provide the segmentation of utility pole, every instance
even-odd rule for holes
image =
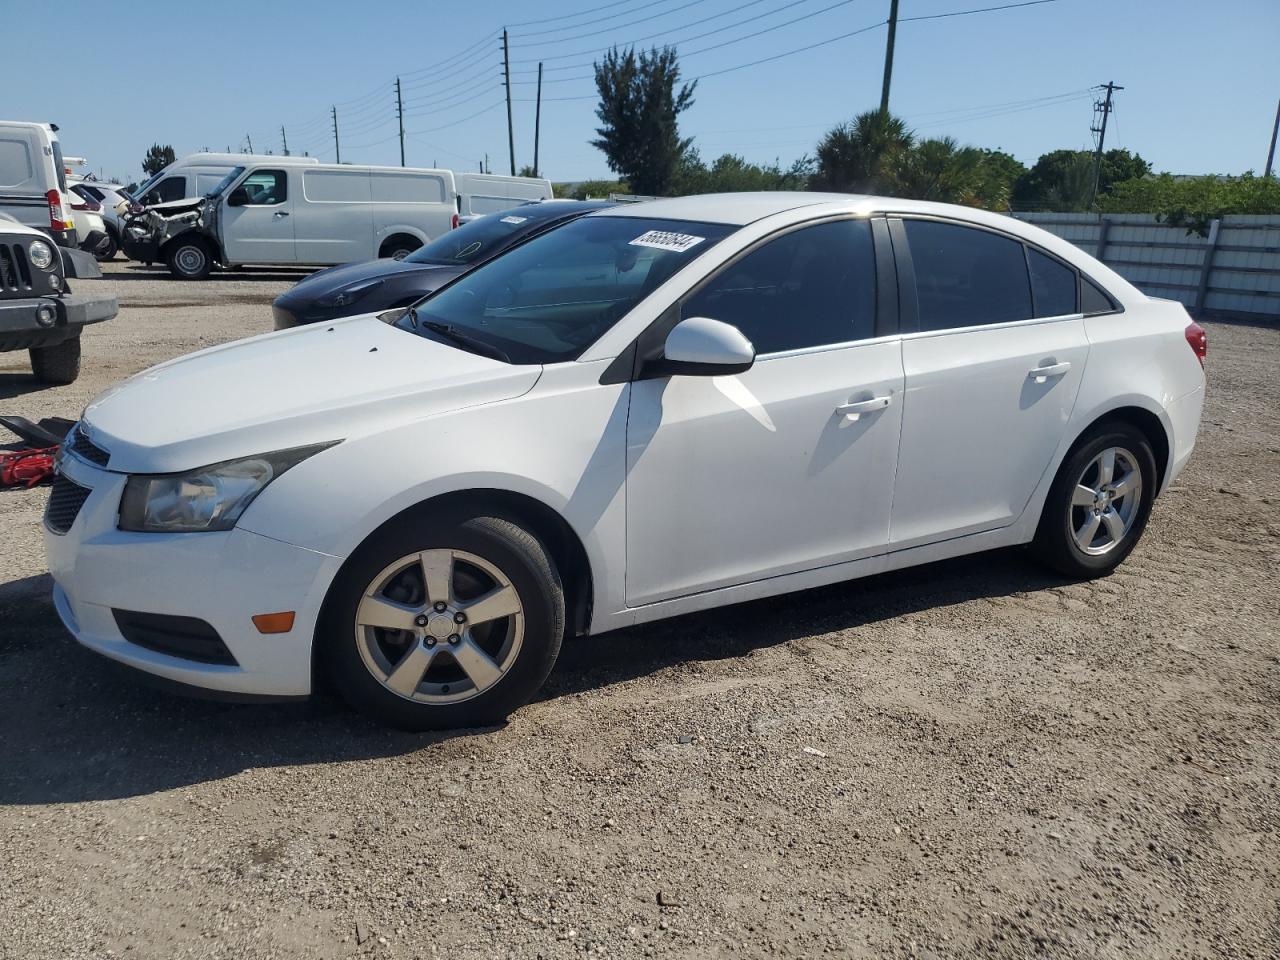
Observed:
[[[514,140],[511,93],[511,81],[508,32],[504,27],[503,34],[503,47],[504,69],[509,140],[510,168],[511,175],[514,176],[516,172],[514,152]]]
[[[1110,81],[1102,87],[1107,91],[1104,100],[1095,103],[1095,113],[1101,113],[1101,119],[1097,126],[1091,127],[1091,131],[1098,135],[1094,158],[1092,183],[1088,207],[1093,208],[1099,185],[1101,164],[1103,153],[1108,118],[1113,108],[1112,104],[1113,92],[1125,89]]]
[[[338,122],[336,105],[331,108],[332,112],[332,118],[335,146],[335,163],[341,164],[340,155],[340,148]]]
[[[400,152],[401,166],[405,167],[405,139],[403,119],[403,107],[401,81],[399,77],[396,77],[396,86],[397,112],[399,123],[399,130]]]
[[[1265,169],[1264,176],[1271,176],[1272,172],[1277,143],[1277,134],[1280,133],[1280,102],[1278,102],[1276,116],[1273,126],[1273,130]]]
[[[540,119],[543,63],[540,61],[538,65],[538,73],[535,120],[535,139],[533,163],[533,171],[535,177],[539,176],[539,151],[540,129]]]
[[[282,124],[281,129],[283,152],[286,157],[290,155],[287,143],[287,137],[285,128]]]
[[[899,0],[891,0],[888,27],[880,112],[883,118],[887,117],[889,106],[889,99],[899,5]]]
[[[254,151],[251,136],[252,135],[246,134],[246,138],[248,143],[249,151],[250,155],[254,153]]]

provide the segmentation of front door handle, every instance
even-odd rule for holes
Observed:
[[[893,398],[889,395],[847,403],[836,407],[835,412],[843,415],[847,420],[857,421],[862,414],[875,412],[887,408],[891,403]]]
[[[1065,362],[1056,363],[1035,368],[1029,371],[1028,378],[1033,380],[1037,383],[1045,383],[1049,378],[1062,376],[1068,372],[1071,366],[1070,362]]]
[[[279,218],[286,217],[290,215],[287,211],[278,211],[273,214],[274,218]]]

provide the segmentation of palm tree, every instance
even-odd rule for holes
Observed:
[[[920,141],[911,149],[897,152],[887,165],[884,178],[886,192],[895,196],[931,201],[980,205],[984,159],[980,150],[970,147],[960,147],[951,136]]]
[[[915,138],[902,119],[877,110],[870,110],[857,115],[850,123],[843,123],[827,132],[817,147],[817,170],[811,183],[815,189],[857,192],[876,192],[880,189],[882,175],[887,164],[898,154],[911,148]]]

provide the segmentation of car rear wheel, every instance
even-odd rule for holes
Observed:
[[[93,252],[96,259],[101,262],[110,261],[114,259],[119,249],[118,239],[113,230],[108,229],[103,239]]]
[[[169,269],[174,278],[188,280],[205,280],[209,275],[213,264],[208,245],[198,238],[180,239],[174,242],[167,252],[166,258]]]
[[[33,372],[37,379],[47,384],[64,385],[74,382],[79,376],[81,360],[81,341],[78,335],[60,343],[43,347],[30,348],[29,354]]]
[[[353,707],[383,722],[403,729],[420,730],[481,726],[497,723],[528,700],[544,682],[558,654],[564,627],[564,599],[560,581],[546,549],[528,532],[505,518],[475,517],[421,525],[411,523],[382,529],[356,552],[335,584],[322,623],[322,653],[334,684]]]
[[[379,254],[381,258],[388,258],[399,261],[404,259],[420,247],[421,243],[415,237],[403,235],[397,235],[388,239],[383,245]]]
[[[1135,547],[1146,526],[1158,483],[1158,472],[1152,447],[1143,433],[1127,423],[1103,424],[1080,441],[1061,467],[1046,501],[1033,548],[1043,561],[1067,577],[1083,579],[1104,576],[1116,568]]]

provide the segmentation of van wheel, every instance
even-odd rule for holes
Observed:
[[[1110,574],[1134,549],[1146,526],[1158,484],[1156,460],[1149,441],[1141,431],[1127,423],[1103,423],[1082,438],[1063,463],[1046,499],[1033,548],[1042,561],[1068,578],[1091,579]]]
[[[210,275],[212,259],[208,245],[198,238],[186,239],[179,238],[169,249],[166,254],[166,261],[172,276],[177,279],[190,280],[204,280]]]
[[[389,258],[395,260],[402,260],[421,247],[421,243],[414,237],[405,235],[395,235],[383,243],[379,254],[379,258]]]
[[[352,706],[386,724],[409,730],[449,729],[493,725],[527,702],[544,682],[558,655],[564,630],[564,598],[560,579],[545,547],[524,528],[494,516],[391,525],[378,532],[356,551],[333,587],[321,622],[320,651],[334,685]]]
[[[44,347],[30,348],[29,353],[33,372],[37,379],[48,384],[63,385],[72,383],[79,377],[81,357],[81,341],[78,335],[61,343]]]

